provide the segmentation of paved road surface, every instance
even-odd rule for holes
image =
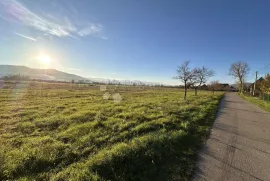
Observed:
[[[246,181],[253,180],[251,181],[265,180],[270,181],[270,114],[254,105],[247,102],[238,97],[236,93],[227,93],[221,103],[218,115],[213,127],[211,134],[207,142],[204,146],[200,154],[196,172],[193,180],[199,181],[206,180],[215,180],[222,181],[226,180],[233,181]]]

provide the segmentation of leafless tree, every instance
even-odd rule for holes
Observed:
[[[243,91],[243,89],[244,79],[247,75],[249,72],[249,67],[247,63],[245,62],[239,61],[234,63],[232,63],[229,72],[230,76],[231,75],[240,82],[240,90],[239,88],[241,95]]]
[[[182,81],[184,84],[184,98],[186,101],[187,94],[187,90],[192,81],[193,78],[194,80],[194,75],[195,75],[193,70],[190,69],[189,66],[190,61],[185,61],[182,65],[178,66],[177,71],[177,76],[174,77],[174,79],[178,79]]]
[[[195,92],[195,96],[197,96],[197,92],[198,88],[199,88],[204,84],[207,82],[208,78],[212,77],[214,75],[214,71],[204,67],[204,66],[201,68],[196,68],[192,71],[194,71],[194,77],[192,81],[192,84],[194,88]]]

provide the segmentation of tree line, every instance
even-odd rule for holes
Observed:
[[[215,72],[212,70],[205,67],[195,68],[191,69],[190,66],[190,61],[185,61],[179,66],[178,66],[176,71],[178,75],[172,78],[177,79],[181,81],[184,85],[183,84],[184,92],[184,98],[186,101],[187,95],[187,89],[192,87],[195,91],[195,95],[197,95],[197,91],[201,86],[206,84],[206,83],[210,77],[214,76]],[[233,76],[237,82],[238,84],[238,89],[240,94],[242,94],[244,90],[244,84],[248,74],[250,70],[249,65],[245,62],[241,61],[237,61],[237,62],[232,63],[229,70],[229,75]],[[262,80],[257,83],[257,89],[262,93],[270,93],[270,74],[267,74]],[[208,91],[209,89],[213,91],[218,90],[219,90],[223,89],[225,85],[229,85],[226,87],[230,89],[229,84],[220,84],[219,81],[212,81],[208,86]]]
[[[30,80],[29,76],[27,76],[19,74],[15,74],[13,75],[9,75],[1,77],[1,79],[6,81],[11,80],[16,80],[23,81]]]

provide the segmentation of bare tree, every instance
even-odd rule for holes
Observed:
[[[187,94],[187,90],[192,81],[193,78],[194,80],[194,71],[189,68],[189,65],[190,61],[185,61],[182,65],[178,66],[177,71],[177,76],[174,77],[174,79],[178,79],[182,81],[184,84],[184,98],[186,101]]]
[[[243,89],[244,79],[247,75],[249,72],[249,67],[247,63],[245,62],[239,61],[234,63],[232,63],[229,72],[230,76],[231,75],[240,82],[240,90],[239,88],[241,95],[243,91]]]
[[[194,77],[192,81],[192,85],[194,88],[195,92],[195,96],[197,96],[197,92],[198,88],[199,88],[204,84],[207,82],[208,78],[212,77],[214,75],[214,71],[204,67],[204,66],[201,68],[196,68],[192,71],[194,71]]]

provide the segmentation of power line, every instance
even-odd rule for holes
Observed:
[[[267,65],[261,69],[257,71],[260,71],[268,67],[270,67],[270,64]]]
[[[264,69],[268,67],[270,67],[270,64],[267,65],[260,69],[255,71],[250,77],[250,78],[254,76],[255,74]]]

